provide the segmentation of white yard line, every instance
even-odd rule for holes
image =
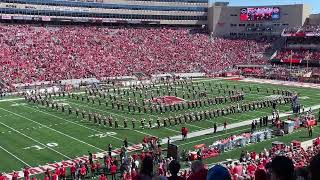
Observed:
[[[190,126],[195,127],[201,130],[205,130],[206,129],[192,124],[186,124],[186,126]]]
[[[21,162],[25,165],[29,167],[33,167],[27,163],[12,153],[10,152],[6,149],[0,145],[0,149],[1,149],[9,154],[16,159]]]
[[[79,142],[83,144],[85,144],[91,147],[98,149],[100,151],[104,151],[104,150],[100,148],[88,143],[83,141],[71,136],[59,131],[49,127],[49,126],[44,125],[29,118],[25,117],[21,115],[5,109],[4,108],[0,108],[2,110],[10,113],[19,117],[20,117],[29,121],[37,124],[47,128],[62,135],[74,140]]]
[[[165,127],[165,129],[166,129],[173,132],[181,133],[181,132],[176,130]]]
[[[155,137],[156,136],[143,132],[133,129],[134,131],[139,133],[142,134],[149,136],[151,136]]]
[[[10,98],[8,99],[1,99],[0,102],[6,102],[13,101],[22,100],[25,98]]]
[[[19,134],[35,142],[36,142],[41,145],[55,152],[60,155],[61,155],[66,158],[69,159],[73,159],[64,154],[58,151],[57,151],[50,147],[42,143],[37,140],[36,140],[29,136],[9,126],[1,122],[0,123],[1,124],[6,127]]]

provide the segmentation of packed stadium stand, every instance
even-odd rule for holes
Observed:
[[[320,61],[320,57],[319,44],[320,40],[319,35],[319,26],[302,26],[300,27],[296,27],[284,29],[282,33],[282,38],[283,36],[285,42],[284,47],[275,53],[272,58],[272,62],[277,63],[286,63],[295,64],[299,65],[300,64],[307,66],[314,66],[319,67]]]
[[[271,44],[267,42],[258,42],[254,40],[235,40],[210,37],[202,33],[190,33],[190,29],[154,28],[119,28],[97,27],[65,26],[52,27],[28,25],[13,25],[1,24],[1,60],[2,76],[5,83],[9,84],[25,82],[48,81],[57,81],[63,79],[69,79],[91,77],[109,77],[131,75],[134,73],[141,72],[149,75],[158,73],[177,72],[204,72],[210,74],[238,64],[263,64],[267,63],[267,59],[263,54],[266,48],[270,47]]]

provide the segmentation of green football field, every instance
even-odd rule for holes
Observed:
[[[108,144],[112,144],[114,149],[120,148],[123,144],[123,140],[127,137],[130,145],[140,144],[145,136],[155,136],[161,138],[180,135],[181,129],[183,126],[188,128],[192,132],[208,129],[213,127],[213,123],[217,122],[220,126],[225,120],[230,124],[256,118],[267,115],[271,115],[272,108],[263,108],[243,113],[239,113],[193,122],[158,128],[154,127],[149,130],[147,122],[144,129],[140,127],[140,121],[143,117],[147,121],[152,118],[152,125],[155,126],[158,118],[162,119],[169,116],[174,116],[188,112],[197,112],[229,106],[231,104],[252,102],[274,97],[272,90],[277,89],[294,91],[299,93],[300,103],[306,107],[314,106],[320,104],[320,91],[316,89],[306,88],[300,88],[276,85],[247,83],[238,81],[216,80],[204,79],[206,80],[198,80],[199,84],[195,83],[186,85],[172,85],[177,97],[182,98],[187,101],[200,97],[187,97],[187,88],[195,87],[195,92],[206,92],[207,98],[221,96],[227,96],[221,89],[234,89],[244,91],[245,95],[244,100],[235,103],[229,102],[220,104],[167,112],[163,113],[149,112],[129,112],[126,107],[123,109],[112,108],[110,103],[106,106],[104,101],[109,101],[109,97],[102,99],[103,103],[100,106],[97,101],[93,104],[91,100],[87,102],[86,97],[93,98],[93,96],[82,92],[78,92],[79,99],[59,96],[52,97],[53,101],[76,109],[83,110],[87,112],[98,113],[105,117],[111,116],[119,121],[119,128],[117,128],[95,124],[87,118],[76,117],[75,113],[69,114],[67,109],[65,112],[30,102],[23,99],[10,100],[10,97],[5,99],[0,102],[0,172],[4,172],[9,173],[16,170],[21,170],[24,166],[37,167],[45,164],[64,161],[87,155],[89,151],[93,153],[103,152],[107,150]],[[194,145],[204,143],[208,145],[217,140],[236,134],[249,131],[250,126],[242,126],[212,135],[212,134],[195,137],[182,141],[175,142],[178,146],[180,151],[182,149],[192,150]],[[147,93],[143,92],[141,97],[138,95],[141,90],[122,90],[119,94],[110,90],[109,94],[113,97],[117,97],[124,105],[128,104],[127,99],[136,99],[140,102],[144,99],[149,99],[150,94],[160,94],[160,96],[164,96],[168,95],[167,87],[162,85],[149,88]],[[256,144],[250,145],[244,149],[259,151],[266,147],[270,146],[272,141],[282,141],[287,143],[295,139],[303,141],[308,140],[306,130],[300,130],[284,137],[276,137],[270,140]],[[219,157],[207,159],[204,162],[211,163],[222,161],[228,158],[234,159],[238,157],[242,149],[235,149],[235,150],[223,153]],[[291,112],[291,104],[277,106],[280,112]],[[136,128],[132,130],[131,123],[131,119],[136,119]],[[128,128],[123,128],[123,120],[128,119]],[[320,130],[317,126],[314,130],[314,135],[319,135]],[[318,115],[318,110],[315,110],[315,114]],[[84,101],[80,100],[84,96]]]

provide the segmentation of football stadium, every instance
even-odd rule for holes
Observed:
[[[0,176],[0,180],[18,179],[71,180],[93,179],[106,180],[149,180],[153,179],[188,180],[320,180],[320,68],[320,14],[314,13],[312,5],[305,3],[281,4],[277,3],[263,6],[235,5],[225,2],[210,2],[205,0],[0,0]]]

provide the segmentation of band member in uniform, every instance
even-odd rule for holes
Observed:
[[[79,113],[79,109],[76,109],[75,113],[76,111],[76,116],[78,119]]]
[[[157,122],[157,128],[160,128],[161,124],[160,123],[160,119],[158,117]]]
[[[227,131],[227,121],[225,119],[224,126],[223,130],[226,131]]]
[[[82,117],[84,120],[85,116],[85,112],[86,113],[83,109],[82,113]]]
[[[148,123],[149,125],[150,130],[152,127],[152,119],[149,119]]]
[[[110,115],[108,119],[109,127],[112,128],[112,117]]]
[[[122,127],[127,128],[127,119],[124,119],[123,124],[124,122],[124,126]]]
[[[131,120],[132,126],[132,128],[135,129],[135,124],[136,120],[134,119]]]
[[[90,121],[91,123],[92,115],[89,111],[88,116],[89,123]]]
[[[144,129],[145,124],[145,120],[143,119],[139,122],[141,122],[141,128]]]
[[[166,127],[167,127],[167,119],[166,117],[163,121],[163,126]]]
[[[115,126],[116,130],[118,127],[118,121],[116,117],[114,121]]]

